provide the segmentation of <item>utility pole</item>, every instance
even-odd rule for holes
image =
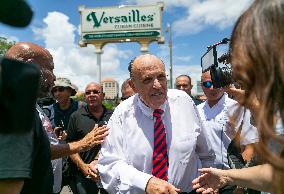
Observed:
[[[168,22],[166,31],[169,35],[169,39],[168,42],[170,62],[170,88],[173,89],[173,69],[172,65],[173,67],[172,60],[172,33],[171,26]]]

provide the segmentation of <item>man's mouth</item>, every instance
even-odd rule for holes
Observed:
[[[158,92],[150,95],[154,97],[158,96],[162,96],[164,94],[162,92]]]

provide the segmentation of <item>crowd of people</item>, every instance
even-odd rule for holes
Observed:
[[[205,99],[201,100],[191,95],[192,84],[190,76],[183,74],[176,78],[176,89],[168,89],[165,65],[159,57],[152,54],[143,54],[129,61],[129,77],[121,86],[121,103],[113,109],[107,109],[103,103],[105,94],[100,83],[91,82],[86,85],[83,101],[73,100],[76,89],[69,79],[61,77],[55,77],[53,73],[54,65],[52,56],[47,49],[30,42],[18,42],[6,52],[5,57],[23,62],[36,64],[40,71],[40,82],[38,92],[38,100],[50,95],[55,101],[47,106],[36,103],[34,109],[34,119],[33,126],[29,131],[18,133],[0,133],[0,194],[59,194],[65,185],[69,186],[73,194],[122,193],[174,194],[215,193],[227,194],[240,193],[259,193],[263,191],[284,194],[284,132],[283,128],[284,110],[284,56],[284,0],[255,0],[252,4],[239,18],[232,33],[230,48],[234,79],[241,85],[241,89],[236,89],[232,85],[221,88],[214,88],[210,71],[203,72],[200,78]]]

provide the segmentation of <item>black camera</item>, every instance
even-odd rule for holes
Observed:
[[[209,70],[210,70],[210,73],[214,89],[215,88],[221,88],[229,85],[233,83],[232,72],[231,66],[229,64],[230,60],[229,53],[227,53],[218,58],[217,55],[217,51],[216,47],[221,44],[227,44],[229,40],[229,39],[226,38],[221,41],[213,45],[207,47],[208,49],[206,53],[201,57],[201,63],[202,71],[203,73]]]
[[[28,64],[18,61],[5,58],[1,58],[0,61],[0,110],[1,114],[0,121],[0,133],[25,132],[31,130],[33,124],[35,112],[35,107],[38,90],[39,86],[40,72],[36,65]]]

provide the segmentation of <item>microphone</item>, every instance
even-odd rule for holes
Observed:
[[[229,38],[224,38],[221,42],[223,43],[221,44],[226,44],[231,40]]]
[[[229,40],[230,42],[230,39],[226,38],[225,38],[220,41],[212,45],[207,46],[207,48],[208,50],[212,48],[213,47],[215,47],[221,44],[227,44]]]
[[[1,22],[8,25],[16,27],[23,27],[27,26],[30,22],[32,18],[33,14],[33,12],[28,4],[23,0],[1,0],[0,3],[0,22]]]

